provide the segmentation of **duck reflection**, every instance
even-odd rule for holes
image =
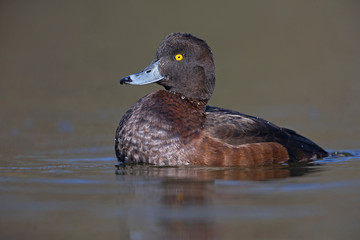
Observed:
[[[122,164],[116,165],[117,169],[115,173],[119,176],[123,175],[132,176],[138,176],[158,178],[168,178],[180,180],[197,181],[204,182],[202,181],[217,180],[238,180],[257,181],[261,181],[300,176],[319,170],[316,166],[320,164],[312,163],[291,163],[293,164],[264,166],[249,168],[242,168],[238,167],[234,168],[230,167],[217,168],[213,167],[160,167],[156,166],[139,164],[131,165]]]
[[[157,198],[145,209],[150,211],[150,224],[152,229],[157,229],[155,236],[153,230],[151,230],[152,237],[149,239],[216,239],[222,236],[222,233],[216,233],[216,221],[210,216],[208,211],[217,207],[216,199],[226,199],[232,196],[227,196],[226,192],[218,191],[219,187],[216,182],[222,180],[232,182],[241,180],[252,181],[263,181],[275,179],[289,178],[295,176],[301,176],[318,170],[315,165],[284,165],[254,168],[213,168],[195,167],[191,168],[187,167],[158,167],[146,165],[122,165],[118,166],[117,175],[118,180],[135,182],[139,180],[143,182],[145,180],[161,180],[158,184],[151,184],[146,187],[147,192],[156,192]],[[243,197],[238,201],[253,201],[251,196]],[[144,186],[141,185],[138,192],[143,192]],[[149,234],[146,229],[143,229],[145,236]],[[159,209],[154,212],[155,207],[159,205]],[[149,199],[146,199],[147,203],[149,205]]]

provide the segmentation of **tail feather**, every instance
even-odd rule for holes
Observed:
[[[289,140],[285,143],[283,143],[286,148],[287,148],[289,153],[290,159],[289,161],[306,161],[313,160],[317,158],[321,158],[326,157],[329,155],[326,151],[316,144],[310,140],[302,136],[296,132],[292,130],[288,129],[283,129],[286,133],[290,135],[290,136]]]

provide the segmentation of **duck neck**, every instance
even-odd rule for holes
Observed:
[[[179,93],[174,92],[170,90],[169,92],[175,95],[183,101],[185,101],[191,104],[194,108],[199,110],[200,111],[204,112],[207,104],[208,100],[204,100],[192,98],[187,97]]]

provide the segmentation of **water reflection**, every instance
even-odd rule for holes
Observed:
[[[252,197],[246,197],[242,196],[247,187],[246,184],[249,181],[261,181],[277,179],[284,179],[296,176],[301,176],[318,171],[317,165],[311,164],[300,165],[286,165],[252,168],[218,168],[196,167],[160,167],[145,165],[120,165],[116,172],[117,176],[117,180],[125,182],[131,181],[138,184],[142,182],[138,187],[134,186],[137,192],[147,192],[147,195],[154,190],[157,195],[157,200],[152,204],[147,203],[138,209],[144,217],[142,210],[152,208],[151,213],[144,214],[152,220],[150,222],[151,227],[161,229],[153,239],[217,239],[222,236],[222,232],[217,232],[217,224],[214,220],[218,215],[218,211],[217,206],[218,198],[226,202],[227,198],[234,200],[234,192],[220,191],[217,189],[232,185],[239,185],[240,193],[239,203],[243,202],[246,205],[253,201]],[[138,235],[144,237],[146,230],[135,230],[129,227],[129,236]],[[248,212],[243,209],[239,214],[245,214],[238,217],[249,217]],[[155,180],[156,189],[153,189],[151,182]],[[142,201],[152,201],[147,198]],[[236,212],[240,211],[237,207]]]
[[[3,221],[0,228],[6,229],[13,238],[22,238],[30,235],[34,238],[59,239],[69,238],[74,232],[74,227],[81,230],[77,239],[99,239],[108,238],[131,239],[232,239],[236,236],[241,236],[246,239],[267,239],[269,235],[274,239],[283,239],[282,234],[294,236],[298,239],[313,234],[313,226],[323,221],[320,233],[327,236],[319,239],[328,239],[335,235],[340,240],[341,230],[347,231],[354,236],[358,233],[357,229],[359,194],[357,194],[360,184],[358,172],[360,168],[359,151],[349,153],[341,152],[311,164],[270,166],[251,169],[241,168],[169,167],[158,167],[146,165],[132,165],[120,166],[115,177],[113,164],[115,160],[108,152],[113,148],[100,147],[55,149],[51,153],[38,152],[10,157],[2,157],[2,165],[0,171],[1,212]],[[337,228],[328,228],[329,224],[337,225]],[[2,235],[0,239],[11,239]],[[339,205],[338,195],[342,198]],[[19,232],[19,225],[23,231]]]
[[[321,171],[316,167],[320,165],[319,163],[297,163],[295,164],[291,164],[272,166],[265,166],[253,168],[242,168],[238,167],[234,168],[230,167],[219,168],[211,167],[160,167],[148,165],[124,165],[120,164],[115,166],[117,167],[116,174],[118,175],[139,176],[143,176],[161,178],[165,177],[179,180],[179,179],[200,181],[223,180],[240,180],[259,181],[300,176],[316,171]]]

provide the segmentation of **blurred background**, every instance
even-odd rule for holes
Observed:
[[[118,79],[141,70],[151,62],[159,44],[166,35],[173,32],[187,32],[206,40],[214,52],[217,75],[216,88],[210,104],[261,117],[284,127],[292,128],[328,149],[359,149],[360,132],[359,128],[360,116],[360,2],[323,0],[313,1],[201,1],[94,1],[5,1],[0,1],[0,152],[17,152],[27,149],[64,149],[75,146],[94,147],[109,146],[109,156],[113,156],[112,148],[115,129],[122,115],[142,96],[161,87],[156,84],[142,87],[120,86]]]
[[[0,239],[7,239],[201,239],[233,239],[237,235],[247,239],[359,239],[360,203],[360,146],[360,0],[319,0],[311,1],[266,0],[226,1],[126,1],[110,0],[98,1],[0,0]],[[217,76],[216,88],[210,104],[261,117],[280,126],[294,129],[330,151],[345,151],[351,153],[343,157],[333,156],[302,167],[272,166],[257,169],[177,168],[160,168],[148,166],[122,168],[115,176],[114,134],[119,121],[124,113],[142,96],[162,88],[157,85],[136,86],[120,85],[119,80],[123,77],[141,70],[151,62],[162,39],[171,32],[187,32],[207,41],[214,53]]]

